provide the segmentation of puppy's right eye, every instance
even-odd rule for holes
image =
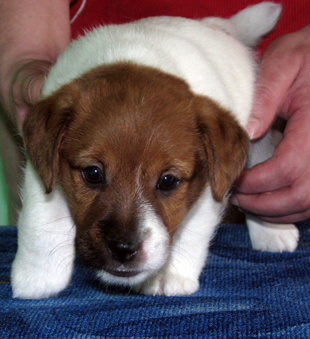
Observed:
[[[163,174],[159,179],[157,183],[157,189],[168,192],[173,190],[176,189],[180,182],[180,180],[173,175],[169,174]]]
[[[96,166],[90,166],[85,168],[81,171],[82,175],[82,176],[86,184],[92,187],[96,187],[101,185],[103,184],[105,180],[103,170],[100,168]]]

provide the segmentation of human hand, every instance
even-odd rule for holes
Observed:
[[[20,131],[22,126],[25,115],[30,107],[39,99],[41,86],[50,67],[56,61],[58,57],[70,43],[71,35],[69,8],[70,0],[42,0],[35,2],[32,0],[9,0],[11,1],[0,0],[0,29],[1,33],[0,38],[0,102],[6,112],[10,118]]]
[[[50,62],[43,60],[27,60],[18,63],[10,73],[12,78],[11,83],[8,89],[9,91],[7,96],[3,101],[8,112],[15,118],[18,129],[21,131],[24,118],[29,108],[37,102],[40,98],[40,91],[45,78],[51,66]]]
[[[264,220],[275,223],[292,223],[308,219],[310,215],[310,24],[299,31],[278,38],[269,46],[262,57],[256,85],[256,96],[254,108],[248,125],[247,130],[252,139],[257,139],[266,133],[277,115],[283,117],[287,122],[282,141],[278,145],[272,158],[245,171],[237,184],[237,192],[232,198],[232,203]]]

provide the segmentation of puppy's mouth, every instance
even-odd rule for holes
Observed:
[[[117,270],[109,269],[105,269],[105,272],[117,277],[121,277],[126,278],[133,277],[138,275],[142,272],[141,271],[129,270],[125,270],[121,269]]]

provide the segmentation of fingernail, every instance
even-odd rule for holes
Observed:
[[[258,133],[260,128],[261,123],[260,122],[259,120],[254,118],[250,118],[246,128],[248,134],[250,138],[250,139],[254,139]]]
[[[238,199],[234,196],[235,197],[231,197],[230,202],[232,204],[238,207],[239,205]]]

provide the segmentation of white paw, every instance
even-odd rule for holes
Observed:
[[[299,237],[299,232],[295,225],[291,224],[273,224],[265,222],[248,222],[250,236],[253,248],[257,250],[263,251],[274,252],[285,252],[283,251],[293,252],[297,248]]]
[[[193,279],[189,277],[182,276],[163,271],[159,273],[154,277],[149,279],[143,283],[140,284],[134,287],[136,291],[142,294],[149,295],[178,296],[187,295],[191,294],[195,292],[199,289],[199,283],[198,279]]]
[[[31,264],[26,260],[16,258],[12,266],[11,281],[14,298],[27,299],[39,299],[48,298],[54,296],[66,288],[69,284],[72,276],[73,266],[71,265],[53,270],[47,265],[40,266]]]

